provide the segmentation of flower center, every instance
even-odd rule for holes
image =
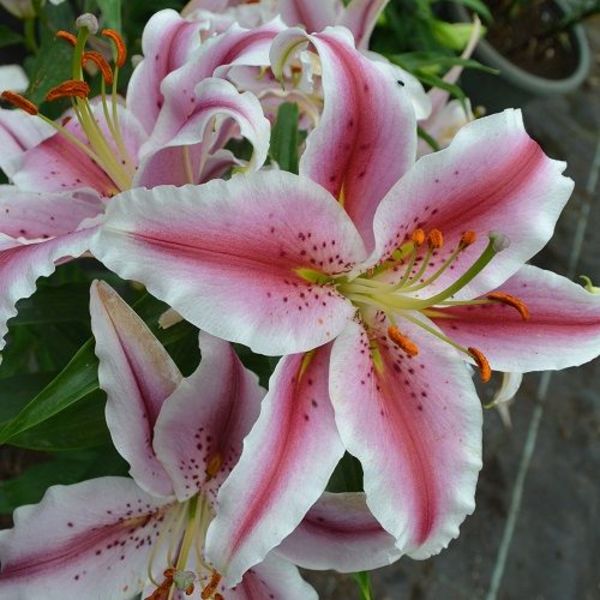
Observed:
[[[502,303],[516,309],[524,320],[529,319],[529,309],[522,300],[508,293],[497,291],[473,300],[453,300],[454,296],[471,282],[493,259],[498,253],[508,247],[510,241],[501,233],[489,232],[489,242],[479,256],[465,272],[442,289],[438,288],[427,297],[427,290],[445,274],[454,267],[461,254],[477,240],[477,234],[473,231],[465,231],[456,246],[439,266],[431,273],[432,260],[444,245],[444,235],[439,229],[433,229],[427,233],[419,228],[414,231],[410,239],[399,247],[384,261],[355,277],[342,276],[330,277],[308,269],[296,269],[298,275],[313,283],[334,285],[338,291],[354,304],[363,322],[367,324],[369,320],[366,315],[374,310],[385,315],[390,324],[387,334],[393,343],[411,357],[419,355],[419,347],[402,330],[397,321],[399,316],[448,344],[469,357],[479,368],[482,380],[486,383],[491,377],[490,365],[484,354],[476,348],[462,346],[428,323],[428,319],[419,318],[419,314],[432,318],[452,318],[452,315],[439,309],[457,306]],[[375,366],[383,367],[377,344],[373,342],[371,352]]]
[[[0,96],[4,100],[32,115],[36,115],[51,126],[70,143],[87,155],[94,163],[104,171],[114,185],[114,189],[108,190],[109,197],[130,187],[135,170],[135,162],[130,156],[125,145],[119,121],[117,89],[119,70],[124,64],[127,56],[124,42],[116,30],[104,29],[101,34],[112,41],[114,53],[114,69],[100,52],[85,50],[90,33],[88,27],[81,26],[77,36],[65,31],[59,31],[56,36],[74,46],[72,78],[51,89],[46,96],[46,100],[55,101],[64,98],[70,98],[74,115],[78,122],[85,137],[83,141],[65,127],[70,119],[65,119],[61,125],[40,113],[36,105],[18,94],[5,90]],[[83,76],[83,66],[92,62],[101,72],[101,91],[100,100],[104,122],[102,127],[89,100],[90,88]],[[107,91],[107,86],[111,86],[110,97]]]
[[[156,588],[145,600],[172,600],[176,591],[184,591],[186,595],[192,595],[198,582],[201,586],[201,600],[222,600],[222,596],[217,590],[222,577],[205,562],[203,549],[206,533],[209,524],[213,517],[212,510],[206,496],[200,493],[183,503],[171,511],[170,518],[166,520],[158,536],[149,559],[148,572],[149,579]],[[156,579],[154,571],[154,564],[159,554],[166,555],[167,567],[163,572],[161,581]],[[194,565],[194,570],[188,570]]]

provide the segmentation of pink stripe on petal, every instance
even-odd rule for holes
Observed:
[[[356,47],[365,50],[368,48],[370,37],[376,24],[377,20],[387,4],[390,0],[352,0],[343,11],[343,15],[338,24],[347,27],[352,33],[356,42]]]
[[[217,500],[217,514],[207,533],[207,556],[230,584],[236,583],[247,569],[258,563],[298,525],[307,511],[322,493],[336,465],[344,451],[336,430],[327,387],[330,349],[327,345],[313,354],[288,356],[281,359],[271,379],[258,421],[244,442],[244,449],[239,462],[221,488]]]
[[[458,527],[465,517],[473,511],[475,487],[481,463],[481,406],[466,366],[455,350],[413,325],[398,319],[402,332],[417,344],[421,354],[411,359],[387,338],[384,323],[372,324],[370,341],[363,326],[353,322],[337,339],[332,349],[330,390],[338,429],[347,450],[361,461],[364,472],[364,487],[369,508],[385,529],[393,535],[400,550],[416,558],[424,558],[440,551],[458,534]],[[377,344],[381,359],[375,363],[371,360],[370,344]]]
[[[142,37],[142,50],[145,58],[134,70],[127,89],[127,103],[129,108],[142,124],[149,134],[152,130],[164,101],[160,88],[163,79],[170,73],[183,65],[193,50],[200,47],[200,32],[204,26],[201,22],[184,19],[175,10],[167,9],[155,13],[145,26]]]
[[[8,330],[7,321],[18,313],[15,307],[18,300],[31,296],[36,288],[36,282],[39,277],[48,276],[54,272],[56,263],[64,259],[79,256],[88,250],[92,239],[96,232],[96,228],[90,228],[39,242],[33,242],[26,244],[0,233],[0,350],[4,345],[4,337]]]
[[[396,548],[393,536],[386,532],[374,517],[367,506],[364,493],[338,493],[334,494],[326,492],[308,512],[298,527],[277,548],[277,552],[294,563],[304,568],[319,570],[333,569],[342,572],[355,572],[373,569],[388,565],[398,559],[402,553]]]
[[[504,304],[491,304],[446,308],[440,310],[450,318],[436,319],[437,325],[450,337],[463,345],[476,347],[485,354],[494,370],[523,372],[567,368],[588,362],[600,354],[600,296],[589,293],[582,287],[556,274],[525,264],[517,273],[500,286],[499,290],[515,296],[522,300],[529,309],[530,318],[524,321],[515,309]]]
[[[271,600],[275,599],[290,600],[318,600],[318,596],[315,590],[303,579],[295,566],[271,552],[263,562],[247,572],[240,583],[232,589],[223,590],[225,600]]]
[[[150,552],[166,519],[171,518],[169,502],[145,494],[131,479],[116,477],[104,477],[69,486],[55,486],[49,489],[38,505],[21,507],[14,513],[15,528],[0,533],[0,597],[8,600],[43,598],[47,600],[102,600],[131,597],[142,590],[147,574]],[[156,561],[162,571],[166,564],[163,551],[158,554]]]
[[[258,352],[276,355],[312,349],[333,339],[355,312],[353,306],[330,285],[312,284],[295,273],[297,268],[308,268],[327,274],[345,273],[365,256],[359,235],[349,219],[329,194],[309,180],[281,172],[264,172],[259,174],[235,177],[227,182],[215,180],[201,186],[167,187],[126,192],[110,204],[104,227],[93,249],[96,256],[123,277],[143,282],[153,294],[164,300],[187,319],[215,336],[246,344]]]
[[[477,234],[477,241],[460,254],[459,259],[436,282],[420,293],[425,297],[455,281],[479,256],[487,244],[489,231],[498,231],[510,239],[510,247],[500,253],[472,282],[456,295],[460,298],[472,298],[499,286],[545,245],[551,236],[557,219],[573,188],[573,181],[562,175],[566,164],[549,159],[525,131],[520,112],[512,109],[471,122],[462,128],[447,149],[422,157],[389,193],[378,208],[374,223],[377,246],[371,259],[373,263],[388,256],[419,226],[427,232],[436,227],[442,232],[445,240],[444,246],[431,260],[432,266],[426,273],[431,275],[455,249],[463,233],[470,230]]]
[[[60,193],[44,193],[23,191],[15,186],[3,185],[0,188],[0,232],[13,237],[21,237],[31,239],[41,239],[66,234],[76,230],[80,223],[86,219],[94,217],[104,211],[104,205],[95,192],[84,190]]]
[[[248,92],[240,94],[231,83],[217,78],[207,78],[195,87],[193,101],[193,111],[188,114],[183,122],[178,119],[168,122],[164,118],[154,132],[153,137],[144,145],[143,152],[146,159],[140,168],[133,185],[146,185],[172,183],[179,185],[198,182],[202,174],[204,163],[213,145],[213,125],[215,118],[227,116],[233,119],[239,126],[240,134],[252,143],[254,151],[249,165],[253,168],[258,168],[263,164],[267,156],[270,138],[270,125],[263,113],[259,102],[255,96]],[[182,176],[179,181],[173,181],[173,176],[166,173],[166,177],[160,178],[166,167],[162,164],[164,153],[171,154],[174,147],[179,149],[179,171]],[[187,157],[182,152],[189,152]]]
[[[369,248],[373,245],[372,219],[378,204],[393,185],[414,162],[416,145],[416,124],[413,111],[406,94],[387,72],[379,68],[354,48],[351,36],[342,28],[328,28],[325,32],[307,37],[316,49],[321,60],[324,107],[320,123],[307,138],[306,147],[300,162],[300,173],[311,178],[324,187],[338,199],[355,223]],[[272,63],[277,64],[302,40],[296,29],[279,35],[272,49]]]
[[[92,319],[92,328],[96,342],[96,354],[100,361],[98,373],[100,387],[107,393],[106,419],[115,447],[131,466],[130,473],[140,487],[151,493],[166,496],[172,493],[172,484],[153,448],[153,430],[164,402],[181,381],[181,374],[164,348],[141,319],[107,283],[96,281],[91,286],[90,312]]]
[[[200,337],[201,363],[197,370],[181,384],[166,402],[157,423],[154,444],[157,454],[171,477],[177,497],[182,502],[200,491],[213,498],[222,482],[235,466],[242,451],[242,441],[258,417],[261,399],[264,394],[255,374],[245,369],[230,344],[201,332]]]
[[[222,34],[210,38],[204,42],[200,48],[191,54],[188,61],[165,77],[161,86],[161,91],[164,96],[164,101],[147,148],[157,148],[172,139],[194,113],[197,99],[196,90],[199,83],[208,78],[223,76],[231,65],[269,66],[268,50],[274,37],[282,28],[281,22],[274,21],[252,30],[241,29],[237,24]]]
[[[334,25],[342,8],[342,3],[338,0],[280,0],[278,5],[279,11],[284,22],[291,27],[298,26],[304,26],[309,33],[316,32],[320,32],[328,26]]]

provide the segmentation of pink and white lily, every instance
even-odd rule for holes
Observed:
[[[559,369],[589,361],[600,353],[600,300],[580,287],[552,273],[524,264],[546,244],[574,183],[562,175],[565,164],[549,159],[527,134],[519,111],[509,110],[465,125],[446,149],[415,161],[415,121],[408,99],[389,76],[357,52],[346,33],[333,29],[312,36],[296,31],[282,33],[273,44],[274,64],[306,42],[321,56],[326,104],[320,125],[309,135],[298,176],[270,171],[173,190],[132,190],[112,202],[94,247],[97,256],[120,276],[140,281],[190,321],[213,334],[248,345],[256,352],[285,356],[275,370],[258,421],[247,438],[240,461],[222,488],[219,514],[208,530],[209,557],[231,584],[294,529],[319,496],[344,449],[362,462],[367,505],[384,529],[394,537],[398,551],[422,559],[445,548],[474,506],[474,492],[481,461],[481,408],[467,364],[475,363],[486,381],[492,372]],[[269,535],[256,536],[266,521],[279,524]],[[232,498],[243,498],[248,511],[240,515]],[[180,208],[176,216],[168,210],[175,198]],[[302,488],[291,494],[292,481],[303,481]]]
[[[190,377],[184,380],[172,360],[144,323],[108,285],[96,282],[92,287],[91,303],[92,323],[100,365],[99,380],[107,395],[106,419],[116,447],[131,466],[132,479],[121,477],[104,477],[69,486],[50,487],[40,505],[21,507],[15,513],[15,529],[0,532],[0,596],[5,600],[45,597],[49,600],[127,600],[139,593],[152,600],[183,599],[196,587],[203,599],[249,600],[259,598],[309,599],[318,597],[292,564],[272,553],[262,564],[249,571],[235,588],[225,588],[205,557],[205,531],[219,509],[215,502],[216,493],[238,459],[244,437],[256,419],[263,393],[254,374],[244,368],[228,343],[201,333],[202,363]],[[291,554],[301,541],[292,542]]]
[[[64,84],[56,94],[73,95],[74,108],[58,122],[49,121],[37,113],[37,108],[15,94],[4,96],[31,113],[0,109],[0,139],[5,150],[0,160],[0,166],[11,179],[12,184],[0,188],[0,340],[5,337],[8,319],[16,314],[15,302],[34,293],[37,277],[51,275],[57,262],[79,256],[88,250],[90,237],[95,233],[95,220],[102,214],[110,198],[121,191],[137,186],[150,187],[161,184],[179,185],[190,182],[196,183],[220,176],[235,164],[256,170],[267,157],[270,127],[257,99],[251,93],[239,93],[231,83],[212,76],[216,68],[232,62],[255,64],[256,49],[240,40],[240,35],[225,34],[212,44],[230,48],[230,52],[208,53],[198,59],[196,66],[204,68],[203,74],[187,90],[172,84],[168,88],[174,95],[187,93],[185,110],[169,111],[175,117],[157,122],[158,110],[152,111],[156,98],[152,93],[161,78],[180,65],[177,50],[186,57],[189,50],[183,40],[189,40],[190,30],[182,31],[178,20],[174,26],[167,11],[152,22],[144,36],[145,46],[155,53],[138,67],[139,71],[133,78],[125,107],[114,93],[88,102],[79,62],[84,61],[85,54],[74,60],[79,79]],[[252,158],[246,166],[223,148],[232,135],[247,137],[254,149]],[[162,61],[155,43],[160,27],[179,41],[163,49],[170,59]],[[119,45],[113,77],[114,84],[124,60],[123,49]],[[149,97],[152,103],[148,106],[142,98]],[[106,63],[105,69],[111,76],[111,67]]]

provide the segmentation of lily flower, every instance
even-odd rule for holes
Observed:
[[[247,345],[258,353],[286,356],[277,364],[257,423],[246,439],[242,457],[220,491],[219,514],[208,530],[209,558],[231,584],[295,528],[318,498],[344,449],[362,462],[366,502],[379,523],[394,537],[398,551],[420,559],[441,551],[458,532],[459,525],[474,508],[474,493],[481,462],[481,409],[468,364],[475,364],[486,382],[494,369],[504,371],[558,369],[581,364],[600,354],[600,300],[577,285],[550,272],[524,264],[547,243],[574,184],[562,174],[566,164],[549,159],[525,131],[520,111],[510,110],[474,121],[461,129],[448,148],[415,160],[415,120],[409,101],[392,78],[359,53],[345,30],[330,29],[315,35],[286,30],[274,42],[272,53],[275,66],[306,43],[320,55],[326,101],[320,125],[308,136],[298,175],[270,171],[178,189],[132,190],[113,201],[93,246],[96,256],[122,277],[137,280],[186,318],[211,334]],[[277,523],[277,529],[256,539],[267,522]],[[176,198],[179,209],[175,216],[168,208]],[[243,516],[235,509],[241,503],[249,509]]]
[[[22,507],[15,512],[15,528],[0,533],[0,596],[5,600],[43,597],[49,600],[127,600],[142,592],[145,600],[182,599],[194,592],[204,600],[248,600],[252,598],[283,598],[293,600],[307,600],[318,597],[292,564],[273,553],[260,565],[248,572],[234,589],[227,589],[205,558],[205,531],[219,509],[214,498],[241,453],[242,441],[257,415],[263,393],[254,374],[244,368],[229,344],[205,334],[200,334],[201,364],[191,376],[184,380],[168,354],[142,321],[107,284],[95,282],[91,292],[92,323],[100,365],[99,382],[107,394],[106,419],[116,447],[131,466],[132,477],[104,477],[69,486],[52,486],[39,505]],[[291,544],[296,551],[301,539]]]
[[[244,63],[246,56],[253,65],[257,50],[240,42],[239,33],[231,43],[226,33],[214,42],[221,48],[229,43],[230,52],[210,53],[197,64],[204,67],[204,75],[191,88],[179,80],[179,87],[171,86],[172,93],[186,94],[186,111],[168,133],[161,128],[161,144],[150,144],[150,134],[158,115],[138,99],[145,95],[156,101],[151,92],[164,72],[179,65],[177,61],[162,59],[154,42],[160,25],[174,36],[173,29],[186,39],[180,28],[174,26],[164,13],[154,21],[144,35],[145,45],[153,51],[152,58],[139,65],[139,76],[134,76],[128,97],[130,108],[124,106],[116,94],[119,72],[126,60],[126,45],[114,30],[104,30],[103,35],[113,43],[116,58],[112,67],[99,53],[85,49],[90,30],[80,27],[78,36],[62,31],[57,36],[74,46],[73,78],[50,91],[48,101],[70,97],[73,107],[63,118],[55,122],[45,117],[34,104],[15,92],[3,92],[2,98],[22,110],[16,112],[0,108],[0,140],[4,142],[0,165],[13,183],[0,188],[0,341],[7,332],[7,320],[16,314],[15,302],[34,293],[37,277],[51,275],[57,262],[79,256],[89,249],[89,240],[95,230],[95,223],[112,196],[131,187],[198,182],[220,176],[239,161],[224,147],[232,133],[246,137],[255,148],[247,169],[259,168],[267,156],[270,128],[257,99],[250,93],[240,94],[232,84],[211,75],[218,66],[225,68],[229,62]],[[99,98],[89,100],[89,86],[84,80],[82,67],[91,60],[102,72],[102,92]],[[263,61],[269,61],[266,50]]]

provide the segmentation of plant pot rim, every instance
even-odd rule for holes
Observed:
[[[580,24],[576,24],[567,30],[578,53],[578,63],[574,71],[567,77],[560,79],[549,79],[535,75],[517,66],[506,58],[484,39],[480,40],[475,51],[475,56],[487,65],[499,70],[501,76],[515,85],[532,93],[540,95],[555,94],[563,94],[572,91],[580,86],[586,78],[591,68],[591,54],[584,27]],[[451,10],[458,21],[468,22],[472,20],[469,12],[461,5],[451,2]],[[562,0],[552,0],[561,10],[566,11],[566,2]]]

